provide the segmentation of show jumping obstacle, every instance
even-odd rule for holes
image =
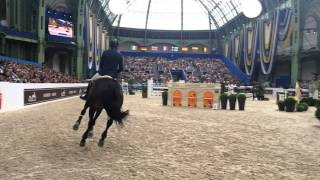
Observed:
[[[204,108],[209,108],[218,109],[220,108],[219,103],[220,92],[221,92],[220,84],[211,84],[191,83],[193,84],[187,83],[172,83],[168,84],[168,106],[179,107]]]

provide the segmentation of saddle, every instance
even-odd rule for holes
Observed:
[[[90,79],[88,79],[86,80],[90,82],[91,80],[92,82],[99,79],[114,79],[112,77],[108,75],[103,75],[105,76],[100,76],[94,77]]]
[[[87,99],[91,94],[92,89],[95,85],[97,80],[102,79],[109,79],[115,81],[117,80],[112,77],[108,75],[101,76],[98,74],[95,75],[95,76],[90,79],[88,79],[86,80],[90,83],[89,84],[86,91],[83,95],[80,96],[81,99],[86,100],[87,100]]]

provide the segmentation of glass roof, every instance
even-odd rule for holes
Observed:
[[[126,0],[128,5],[127,10],[121,17],[120,26],[121,27],[145,29],[149,2],[150,1],[150,7],[147,24],[147,29],[170,30],[208,30],[211,21],[212,29],[217,29],[236,17],[241,12],[239,0],[130,0]],[[107,14],[111,14],[106,4],[108,0],[100,0],[105,7]],[[113,25],[118,26],[118,21],[116,20]]]

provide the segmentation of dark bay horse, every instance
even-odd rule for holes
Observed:
[[[84,133],[80,142],[80,146],[85,146],[86,139],[92,137],[93,128],[97,119],[101,113],[103,109],[105,110],[110,119],[107,121],[107,125],[105,130],[102,134],[98,146],[102,147],[107,136],[108,129],[112,126],[114,120],[118,125],[123,126],[123,122],[125,117],[129,115],[129,111],[121,112],[121,108],[123,104],[123,96],[119,94],[121,87],[117,81],[110,78],[101,78],[94,81],[88,93],[87,100],[81,113],[78,119],[72,128],[77,131],[81,123],[82,118],[85,114],[86,111],[89,107],[89,120],[87,129]]]

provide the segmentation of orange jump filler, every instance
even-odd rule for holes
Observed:
[[[204,83],[206,84],[196,83],[172,83],[167,85],[169,90],[168,93],[168,106],[179,107],[200,108],[217,109],[219,108],[220,86],[220,84],[210,84]]]

